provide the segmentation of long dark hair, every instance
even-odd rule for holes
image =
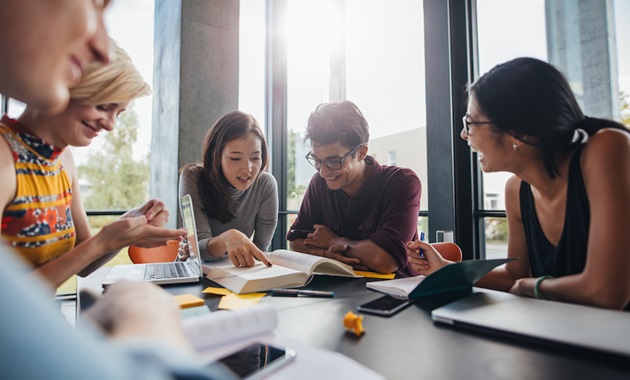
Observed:
[[[532,58],[518,58],[496,66],[477,80],[469,89],[469,96],[474,96],[484,114],[502,131],[522,140],[526,143],[538,146],[541,151],[544,165],[550,178],[558,176],[557,159],[569,153],[581,143],[580,139],[574,139],[575,130],[579,127],[591,135],[604,128],[627,130],[622,124],[606,119],[585,117],[567,81],[561,72],[548,63]],[[525,135],[530,136],[535,139],[521,139]]]
[[[193,167],[198,167],[200,192],[203,199],[206,215],[223,223],[227,223],[235,217],[229,206],[234,202],[229,183],[225,177],[221,168],[221,157],[226,144],[233,140],[245,137],[251,133],[258,137],[261,142],[261,172],[267,169],[268,161],[268,152],[264,135],[256,119],[251,115],[238,111],[233,111],[218,119],[206,135],[203,150],[203,162],[184,166],[182,170]]]

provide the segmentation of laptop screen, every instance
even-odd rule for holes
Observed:
[[[189,254],[190,256],[188,260],[193,271],[201,276],[201,261],[200,259],[198,243],[196,227],[191,197],[188,194],[180,198],[180,206],[184,228],[186,228],[188,232],[187,238],[189,249]]]

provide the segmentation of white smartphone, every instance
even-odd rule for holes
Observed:
[[[358,311],[360,312],[382,316],[391,316],[402,310],[408,306],[412,303],[410,300],[404,299],[395,298],[390,296],[384,296],[374,300],[361,305],[358,307]]]
[[[296,356],[296,350],[289,348],[259,343],[255,343],[247,347],[218,360],[232,370],[239,378],[250,380],[262,379],[286,365],[292,362]]]

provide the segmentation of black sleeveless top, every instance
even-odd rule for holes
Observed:
[[[520,188],[520,205],[530,263],[531,272],[533,277],[548,275],[559,277],[582,273],[585,267],[590,221],[590,207],[580,167],[580,158],[583,146],[579,146],[571,159],[568,177],[567,199],[564,226],[561,237],[557,246],[553,246],[548,240],[544,234],[536,214],[534,201],[530,185],[523,181]]]

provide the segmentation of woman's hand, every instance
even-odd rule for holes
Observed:
[[[186,229],[166,229],[149,224],[145,215],[135,217],[126,217],[105,225],[95,237],[100,240],[104,247],[103,253],[117,250],[130,245],[133,245],[147,248],[161,246],[166,244],[168,240],[178,240],[187,234]]]
[[[435,249],[435,248],[428,243],[420,241],[413,241],[406,244],[408,248],[407,253],[410,268],[416,275],[428,275],[445,266],[454,262],[444,259]],[[420,250],[424,251],[422,257],[420,254]]]
[[[514,284],[510,289],[509,292],[516,295],[530,297],[534,297],[534,288],[537,278],[522,278],[516,280]]]
[[[178,252],[177,261],[185,262],[190,256],[190,253],[189,242],[187,238],[183,238],[183,239],[179,241],[178,248]]]
[[[151,199],[146,203],[142,206],[137,208],[131,209],[121,216],[121,219],[132,218],[140,216],[145,216],[149,224],[158,227],[164,226],[168,222],[169,214],[168,209],[167,211],[164,204],[162,201],[155,199]]]
[[[224,233],[225,244],[228,256],[235,267],[251,267],[255,265],[254,258],[260,261],[268,267],[273,266],[266,256],[247,236],[238,230],[232,229]]]

